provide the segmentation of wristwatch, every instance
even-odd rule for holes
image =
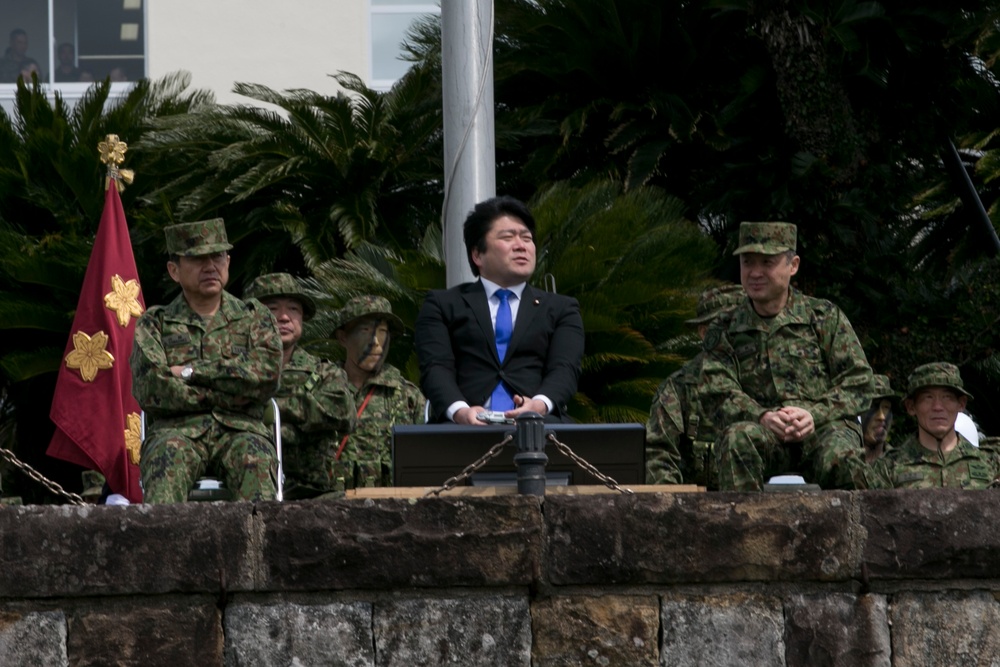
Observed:
[[[193,367],[189,364],[184,366],[180,373],[180,378],[185,381],[189,381],[193,374]]]

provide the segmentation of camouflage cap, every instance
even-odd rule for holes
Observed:
[[[728,284],[706,290],[700,295],[697,305],[695,318],[686,320],[687,324],[695,325],[708,323],[721,313],[735,307],[745,299],[745,293],[741,285]]]
[[[274,273],[260,276],[253,281],[244,292],[244,298],[255,298],[262,301],[272,298],[289,298],[299,301],[303,308],[303,320],[310,320],[316,314],[316,305],[313,299],[304,292],[294,277],[286,273]]]
[[[167,251],[169,255],[184,256],[188,257],[211,254],[231,249],[233,247],[228,241],[224,221],[221,217],[208,220],[171,225],[164,228]]]
[[[918,390],[928,387],[945,387],[950,388],[972,400],[972,395],[966,391],[959,370],[955,365],[944,362],[934,362],[917,367],[910,375],[908,381],[907,398],[912,398]]]
[[[337,314],[337,330],[345,328],[354,321],[363,317],[378,317],[387,320],[390,332],[398,334],[404,330],[402,321],[392,313],[390,302],[383,297],[371,295],[365,295],[351,298]]]
[[[874,383],[875,391],[871,396],[872,400],[883,399],[887,398],[896,401],[900,398],[899,394],[892,389],[889,377],[881,374],[874,374]]]
[[[771,255],[797,249],[797,228],[795,224],[784,222],[742,222],[740,226],[739,247],[734,251],[734,255],[746,253],[759,253]]]

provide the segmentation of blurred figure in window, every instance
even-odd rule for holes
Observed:
[[[24,63],[27,59],[28,39],[26,31],[20,28],[16,28],[10,32],[9,45],[0,64],[0,82],[14,83],[21,74]]]
[[[111,82],[123,82],[128,81],[127,76],[123,68],[119,67],[113,67],[109,72],[108,76]]]
[[[58,47],[57,54],[58,65],[55,70],[54,75],[56,82],[75,82],[80,81],[80,76],[81,72],[75,63],[75,50],[73,44],[69,43],[63,43]]]

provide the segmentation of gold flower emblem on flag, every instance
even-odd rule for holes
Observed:
[[[136,465],[140,462],[141,440],[141,419],[139,415],[133,412],[127,416],[127,428],[124,432],[125,444],[129,459],[132,464]]]
[[[118,134],[108,134],[106,139],[98,144],[98,149],[102,163],[107,164],[113,163],[119,166],[124,160],[124,155],[128,148],[126,143],[119,140]]]
[[[81,331],[73,334],[73,342],[74,350],[66,355],[65,362],[67,368],[79,371],[83,380],[89,383],[95,379],[99,370],[112,368],[114,357],[106,348],[109,338],[103,331],[99,331],[92,337]]]
[[[115,312],[120,326],[124,328],[128,326],[132,316],[138,318],[142,313],[143,309],[137,298],[141,289],[137,280],[133,279],[125,281],[116,273],[111,279],[111,285],[112,291],[104,296],[104,301],[107,308]]]

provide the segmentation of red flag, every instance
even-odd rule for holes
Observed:
[[[99,471],[104,475],[112,492],[125,496],[133,503],[142,501],[138,467],[140,439],[140,408],[131,391],[132,383],[129,360],[132,349],[136,319],[145,309],[124,212],[116,183],[112,181],[107,189],[104,209],[88,266],[70,336],[60,369],[50,413],[57,430],[47,450],[48,455]]]

